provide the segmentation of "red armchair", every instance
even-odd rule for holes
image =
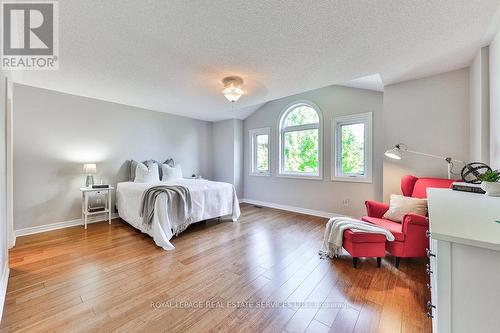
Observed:
[[[429,241],[426,235],[428,228],[428,217],[414,214],[407,214],[403,219],[402,223],[395,222],[390,220],[384,219],[383,216],[388,209],[389,205],[373,201],[365,201],[368,216],[362,217],[362,220],[379,225],[391,231],[395,237],[395,240],[391,242],[386,242],[386,250],[396,257],[395,266],[399,267],[400,258],[415,257],[421,257],[426,256],[426,250],[429,245]],[[401,189],[404,196],[419,198],[427,198],[426,192],[427,188],[450,188],[454,180],[435,178],[419,178],[408,175],[402,178],[401,183]]]

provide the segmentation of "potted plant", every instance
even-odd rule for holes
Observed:
[[[500,196],[500,170],[496,170],[492,171],[487,171],[479,176],[479,179],[483,182],[481,183],[481,187],[486,193],[486,195],[491,196]]]

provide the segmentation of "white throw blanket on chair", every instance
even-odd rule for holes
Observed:
[[[344,231],[349,229],[354,232],[375,233],[385,235],[387,240],[392,241],[396,239],[390,231],[374,224],[351,218],[341,216],[343,217],[333,217],[327,222],[324,237],[323,247],[318,253],[323,257],[327,256],[331,258],[340,256],[342,252],[343,238]]]

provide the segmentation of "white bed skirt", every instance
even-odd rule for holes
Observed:
[[[224,216],[230,216],[235,223],[240,215],[240,209],[236,193],[233,185],[228,183],[208,181],[209,180],[189,179],[183,179],[172,182],[161,182],[149,184],[129,182],[122,182],[117,184],[117,205],[120,218],[142,232],[151,236],[156,244],[166,250],[172,250],[175,248],[170,241],[173,236],[171,225],[167,213],[166,207],[167,203],[166,194],[160,194],[157,199],[155,205],[155,211],[152,226],[148,230],[143,224],[139,213],[143,192],[153,186],[169,184],[170,185],[182,185],[187,187],[191,191],[193,223]]]

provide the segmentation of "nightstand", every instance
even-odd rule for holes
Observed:
[[[84,221],[84,228],[87,229],[87,224],[88,216],[91,216],[99,214],[108,214],[108,223],[111,224],[111,198],[112,192],[116,189],[111,186],[107,188],[99,188],[83,187],[79,189],[82,193],[82,218]],[[105,203],[104,209],[93,211],[89,211],[89,195],[92,193],[103,193],[107,194],[107,199]]]

